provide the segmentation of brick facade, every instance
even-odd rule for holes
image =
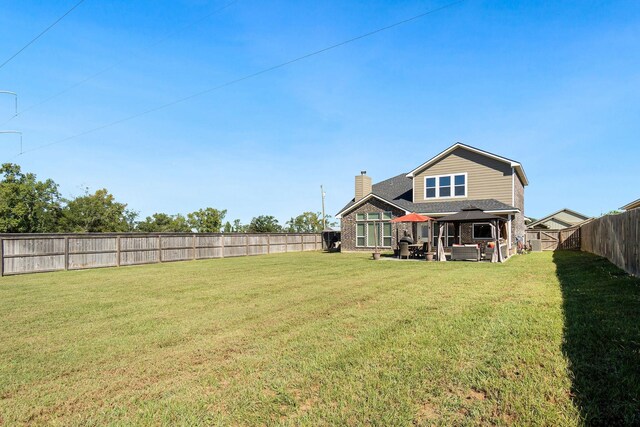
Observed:
[[[373,246],[367,247],[356,247],[356,214],[362,214],[373,213],[392,212],[393,217],[397,217],[405,215],[405,211],[401,210],[375,198],[372,198],[354,210],[341,217],[341,250],[345,252],[371,252],[374,248]],[[416,224],[402,223],[392,224],[392,243],[391,247],[380,247],[381,250],[391,250],[397,247],[397,238],[403,236],[405,231],[417,241],[418,237],[418,229]],[[461,239],[463,244],[473,243],[477,243],[483,247],[489,241],[485,239],[473,239],[473,223],[460,224]],[[518,230],[517,218],[512,220],[512,234]],[[518,214],[521,218],[522,226],[520,229],[524,230],[524,215]],[[506,228],[502,228],[502,238],[508,238],[504,233]],[[523,189],[520,185],[522,202],[523,204]],[[515,243],[515,234],[511,235]],[[431,236],[431,242],[433,242],[433,236]]]

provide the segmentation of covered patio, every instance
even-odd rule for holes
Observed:
[[[438,234],[436,256],[437,260],[443,262],[447,261],[447,256],[445,252],[444,231],[449,224],[454,227],[453,243],[450,247],[450,260],[471,260],[475,261],[486,260],[493,262],[502,262],[510,256],[510,249],[507,241],[500,236],[504,235],[502,229],[507,221],[505,218],[485,212],[475,206],[470,206],[454,214],[448,215],[437,219],[438,229]],[[461,229],[463,224],[471,224],[475,227],[485,225],[483,238],[474,237],[470,239],[463,239]],[[476,243],[480,238],[484,243]]]

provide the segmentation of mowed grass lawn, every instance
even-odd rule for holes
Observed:
[[[516,257],[503,264],[372,261],[364,254],[295,253],[276,255],[6,277],[0,279],[0,425],[319,425],[578,425],[585,420],[607,419],[597,409],[599,400],[577,394],[573,362],[566,341],[566,289],[586,268],[610,281],[623,281],[629,294],[635,292],[637,309],[638,281],[615,274],[607,262],[586,254],[569,254],[565,260],[566,281],[557,274],[558,261],[550,252]],[[622,411],[634,417],[634,396],[622,396]],[[585,328],[578,320],[577,339]],[[587,379],[587,389],[598,379]]]

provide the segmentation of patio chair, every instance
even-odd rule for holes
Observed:
[[[400,251],[399,256],[401,260],[403,258],[401,257],[406,257],[408,260],[410,256],[409,245],[407,242],[400,242],[399,245]]]
[[[492,256],[495,249],[496,248],[487,246],[485,250],[484,258],[485,260],[489,260],[493,257]],[[507,255],[506,253],[507,251],[507,244],[505,243],[500,243],[500,249],[503,259],[506,259]]]

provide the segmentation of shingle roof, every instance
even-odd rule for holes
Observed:
[[[621,208],[621,209],[625,210],[629,210],[634,209],[640,207],[640,199],[638,199],[634,201],[630,203],[629,203]]]
[[[517,211],[518,209],[494,199],[464,200],[456,200],[420,203],[413,203],[413,192],[412,179],[407,177],[405,173],[396,176],[372,185],[372,194],[409,212],[414,212],[424,214],[439,214],[454,213],[471,206],[475,206],[485,211]],[[339,211],[338,215],[343,213],[355,204],[355,200],[353,198],[344,208]]]

